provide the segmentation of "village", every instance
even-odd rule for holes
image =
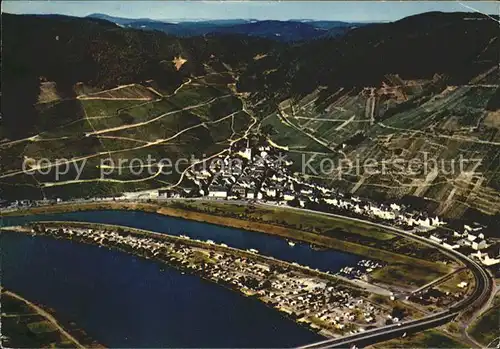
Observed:
[[[298,208],[341,215],[393,226],[414,232],[446,247],[460,252],[477,260],[486,267],[500,266],[500,241],[485,226],[475,222],[450,225],[438,216],[432,216],[406,205],[394,202],[379,203],[373,200],[358,197],[318,183],[292,170],[293,161],[284,156],[282,150],[265,139],[257,138],[251,143],[246,139],[234,144],[229,155],[214,159],[209,164],[202,162],[186,171],[186,180],[191,183],[189,189],[182,188],[151,190],[141,193],[125,193],[118,197],[77,199],[68,201],[73,202],[128,201],[198,199],[217,200],[252,203]],[[6,211],[42,205],[69,202],[59,199],[52,200],[34,201],[24,200],[0,204],[1,209]]]
[[[74,226],[66,226],[66,222],[52,225],[43,223],[33,225],[29,232],[35,235],[47,235],[121,250],[164,262],[182,271],[199,275],[203,278],[250,296],[256,297],[296,320],[327,336],[333,337],[360,332],[389,323],[399,323],[405,315],[397,306],[392,307],[371,301],[368,293],[344,283],[332,277],[323,277],[318,273],[308,273],[309,268],[286,262],[274,263],[272,259],[260,256],[256,250],[243,251],[231,248],[224,244],[217,244],[212,241],[201,241],[192,239],[184,235],[179,237],[161,234],[161,237],[143,232],[128,231],[118,227],[102,229]],[[359,265],[366,268],[376,268],[378,263],[364,259]]]

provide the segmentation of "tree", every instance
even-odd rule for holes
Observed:
[[[272,287],[272,285],[271,281],[267,279],[267,280],[264,281],[262,285],[263,290],[264,289],[267,289]]]
[[[277,134],[277,132],[273,126],[268,124],[263,126],[262,126],[261,130],[263,134],[268,135],[273,135]]]

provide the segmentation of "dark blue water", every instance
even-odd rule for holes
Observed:
[[[34,237],[18,233],[1,233],[0,238],[2,249],[2,286],[7,288],[35,302],[55,309],[57,318],[64,322],[73,321],[93,338],[109,347],[134,347],[139,348],[172,347],[291,347],[320,340],[320,336],[284,317],[275,310],[254,299],[246,298],[237,293],[188,274],[184,275],[173,269],[160,270],[160,264],[123,253],[93,246],[45,237]]]
[[[63,321],[73,321],[93,338],[107,346],[117,347],[291,347],[320,340],[320,336],[282,316],[276,310],[269,308],[262,303],[190,275],[184,275],[173,269],[161,270],[157,263],[103,248],[43,237],[33,237],[17,233],[2,233],[0,243],[2,250],[2,285],[37,303],[45,305],[56,310],[56,316]],[[188,235],[194,238],[226,243],[230,246],[244,249],[255,248],[263,254],[325,270],[336,271],[344,266],[356,264],[361,258],[355,255],[334,251],[314,251],[306,244],[298,244],[292,247],[282,238],[247,231],[141,212],[119,211],[89,211],[61,214],[3,218],[3,225],[16,225],[35,220],[73,220],[123,225],[176,235]]]
[[[325,271],[338,272],[343,266],[354,266],[362,258],[356,255],[332,250],[314,250],[307,244],[297,243],[294,247],[290,247],[285,239],[270,235],[198,222],[151,213],[136,211],[122,211],[102,210],[46,215],[37,215],[21,217],[7,217],[3,219],[4,226],[21,224],[29,221],[44,220],[55,220],[82,221],[99,223],[114,224],[167,233],[173,235],[185,235],[202,240],[212,240],[218,243],[225,243],[230,246],[242,249],[256,249],[262,254],[275,257],[282,260],[295,262]]]

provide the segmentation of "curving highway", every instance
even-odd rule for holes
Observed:
[[[331,214],[340,218],[349,219],[376,226],[389,230],[395,234],[421,243],[438,249],[443,253],[464,264],[470,269],[475,278],[475,287],[472,293],[466,298],[455,304],[448,309],[439,313],[435,313],[419,319],[406,321],[339,338],[330,339],[300,347],[298,349],[318,349],[335,348],[367,345],[397,337],[406,332],[414,332],[423,330],[441,325],[452,320],[463,311],[468,309],[473,306],[478,308],[484,304],[490,296],[493,289],[493,282],[491,277],[483,267],[474,260],[454,250],[448,249],[438,243],[404,230],[397,228],[359,219],[339,215]]]
[[[473,307],[479,309],[489,298],[493,290],[493,280],[486,270],[478,263],[474,260],[454,250],[448,249],[438,243],[404,230],[394,227],[362,219],[300,208],[286,207],[287,209],[303,211],[308,211],[317,214],[321,214],[354,221],[379,227],[390,231],[394,234],[407,238],[438,249],[444,254],[455,260],[464,264],[473,273],[475,280],[475,287],[472,293],[466,298],[455,304],[445,311],[434,313],[419,319],[403,321],[399,323],[373,329],[339,338],[329,339],[299,347],[299,349],[320,349],[346,347],[367,345],[397,337],[406,332],[410,333],[427,329],[441,325],[450,321],[460,314],[463,311]],[[276,207],[276,205],[264,203],[256,203],[257,206],[271,206]],[[238,201],[243,204],[249,204],[245,201]]]

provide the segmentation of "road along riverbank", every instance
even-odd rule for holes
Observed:
[[[467,259],[462,258],[462,256],[457,256],[453,253],[452,257],[459,262],[463,262],[470,268],[479,272],[475,274],[478,286],[477,286],[473,295],[456,306],[442,314],[436,314],[431,317],[433,318],[426,317],[424,322],[413,323],[412,321],[408,321],[408,323],[404,323],[402,328],[395,328],[394,326],[388,329],[392,333],[396,334],[405,329],[409,330],[419,328],[422,326],[427,327],[435,326],[440,323],[448,321],[456,316],[460,312],[468,306],[474,304],[481,303],[481,299],[489,292],[489,282],[487,275],[479,275],[482,271],[478,271],[475,265],[476,263]],[[414,234],[409,233],[393,227],[385,227],[395,234],[402,235],[408,238],[439,249],[440,247],[433,243]],[[355,338],[350,338],[354,341],[361,340],[366,337],[360,335],[356,335]],[[374,339],[378,337],[378,331],[374,333],[370,333]],[[340,343],[330,342],[325,345],[337,345]],[[443,251],[443,253],[452,253],[447,251]],[[366,222],[366,224],[370,224],[370,222]]]
[[[107,247],[165,263],[183,272],[194,274],[249,296],[253,296],[284,313],[298,322],[303,323],[329,337],[339,337],[348,333],[384,325],[388,314],[393,311],[368,300],[369,293],[377,292],[377,288],[369,285],[366,289],[362,289],[363,283],[353,285],[349,281],[330,274],[258,254],[258,251],[246,251],[216,244],[210,241],[206,242],[142,230],[110,225],[68,222],[44,222],[42,223],[31,223],[26,227],[18,227],[13,230],[30,234],[48,236]],[[386,290],[381,289],[382,293],[387,296]]]
[[[104,201],[106,202],[67,203],[6,212],[5,217],[42,214],[100,210],[110,210],[141,211],[212,224],[268,234],[282,237],[288,239],[309,243],[318,246],[348,252],[393,264],[398,264],[421,268],[423,270],[429,270],[429,274],[432,272],[444,275],[451,271],[450,266],[386,250],[348,241],[339,235],[335,237],[258,221],[212,214],[175,207],[170,203],[126,202]],[[287,215],[294,215],[297,210],[287,209]],[[370,222],[362,223],[369,226]],[[349,217],[344,218],[349,222]],[[386,232],[391,232],[384,228]],[[321,215],[318,211],[316,214]]]
[[[48,311],[16,293],[2,287],[1,291],[2,309],[2,338],[1,342],[3,347],[25,347],[29,346],[36,347],[74,347],[79,349],[92,348],[102,348],[102,346],[88,337],[85,332],[72,326],[71,329],[65,327],[57,321],[55,317]]]

